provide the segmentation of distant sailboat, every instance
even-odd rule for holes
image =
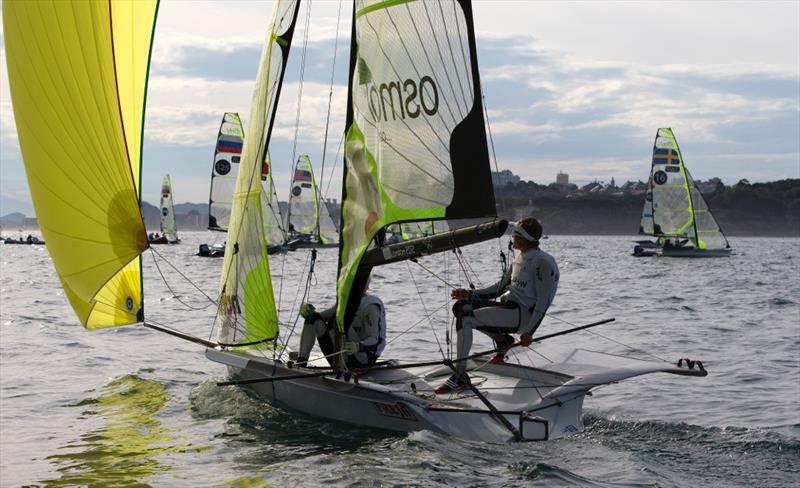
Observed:
[[[162,236],[170,244],[176,244],[180,242],[177,233],[177,226],[174,212],[173,197],[170,174],[165,174],[162,184],[160,207],[161,217],[160,224]],[[164,243],[151,240],[150,243]]]
[[[238,113],[226,112],[223,116],[218,133],[212,168],[209,198],[209,212],[208,229],[219,231],[227,231],[230,220],[231,208],[231,203],[238,173],[244,135],[241,120]]]
[[[307,155],[301,155],[296,162],[293,174],[287,217],[290,244],[295,247],[331,247],[338,246],[339,240],[338,231],[333,221],[329,210],[317,186],[310,159]]]
[[[239,169],[244,136],[243,126],[238,113],[226,112],[221,122],[212,166],[211,183],[209,199],[209,230],[227,232],[230,222],[233,194]],[[286,236],[270,169],[269,154],[262,166],[261,182],[267,189],[262,195],[263,216],[267,230],[267,237],[270,255],[286,249]],[[197,255],[204,257],[224,257],[225,245],[201,244]]]
[[[729,243],[715,219],[702,194],[687,169],[673,132],[670,128],[660,128],[657,133],[654,145],[650,176],[644,202],[639,234],[657,237],[657,241],[640,241],[634,249],[634,256],[649,256],[658,255],[672,257],[722,257],[729,256],[731,251]]]

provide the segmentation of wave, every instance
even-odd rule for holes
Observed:
[[[698,480],[705,480],[709,486],[716,486],[722,480],[736,480],[744,486],[784,486],[800,480],[800,438],[791,438],[774,431],[736,427],[705,427],[682,423],[618,420],[589,415],[585,418],[586,430],[584,434],[599,444],[629,452],[633,452],[647,464],[658,465],[671,471],[673,476],[682,477],[688,482],[684,485],[677,480],[679,486],[698,485]]]

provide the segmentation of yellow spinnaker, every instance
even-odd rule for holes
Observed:
[[[158,4],[157,0],[63,1],[56,0],[36,1],[7,0],[3,2],[4,33],[9,79],[16,124],[30,189],[39,224],[63,288],[81,322],[89,329],[134,323],[143,319],[140,254],[148,245],[139,203],[139,180],[144,103],[152,37]]]

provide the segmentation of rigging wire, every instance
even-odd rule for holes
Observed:
[[[302,101],[304,85],[304,77],[307,51],[311,10],[312,8],[312,1],[308,1],[307,4],[304,28],[303,42],[301,50],[300,69],[299,73],[298,90],[294,131],[292,154],[290,161],[292,161],[292,169],[289,184],[289,202],[286,220],[288,229],[291,213],[291,195],[293,176],[297,168],[297,147],[299,136],[299,130]]]
[[[406,261],[407,269],[410,276],[413,282],[424,311],[424,317],[428,319],[428,322],[433,333],[439,351],[443,359],[447,358],[443,350],[437,334],[436,333],[433,322],[430,318],[433,315],[429,313],[425,304],[425,300],[423,299],[422,294],[415,278],[408,261]]]
[[[320,183],[324,182],[328,136],[330,124],[330,120],[336,64],[338,49],[339,30],[341,19],[342,1],[340,0],[338,10],[333,59],[332,63],[328,105],[327,109],[320,175]],[[307,299],[310,289],[310,282],[313,274],[314,262],[316,258],[316,248],[314,248],[313,253],[311,268],[304,293],[303,300]],[[329,190],[339,153],[338,147],[334,162],[334,166],[324,195],[318,195],[317,198],[326,198]],[[319,204],[318,207],[316,225],[316,232],[319,237],[321,235],[319,216]],[[293,333],[296,325],[297,319],[296,318],[286,343]],[[323,204],[330,217],[330,210],[324,202]],[[344,138],[344,133],[342,133],[341,145]],[[304,52],[303,56],[305,57],[305,50],[306,46],[304,44]],[[319,186],[315,189],[319,192]],[[296,297],[293,306],[296,305]],[[310,5],[308,10],[310,11]]]
[[[330,123],[331,110],[333,97],[333,91],[338,50],[339,29],[341,18],[341,13],[342,1],[340,0],[339,3],[339,8],[337,16],[336,33],[335,38],[333,59],[332,61],[331,76],[329,92],[329,98],[325,126],[325,130],[323,146],[321,167],[320,176],[320,182],[324,181],[324,175],[327,149],[328,135]],[[331,175],[333,174],[331,170]]]
[[[344,142],[345,133],[343,130],[342,132],[339,143],[337,147],[337,151],[334,160],[334,164],[331,170],[331,175],[334,173],[337,167],[341,150],[343,148]],[[328,180],[324,196],[327,198],[330,191],[330,187],[333,180],[332,176]]]
[[[300,275],[305,274],[306,266],[309,266],[309,270],[306,280],[302,297],[301,302],[306,300],[310,290],[312,278],[314,276],[314,270],[317,252],[317,249],[312,249],[312,253],[307,253]],[[286,339],[282,341],[283,345],[281,352],[282,355],[288,346],[288,343],[295,330],[300,317],[299,313],[295,314],[295,305],[297,305],[297,298],[300,293],[300,283],[298,283],[294,300],[290,309],[289,314],[290,320],[283,323],[288,327],[290,323],[291,325],[289,332]],[[281,279],[281,286],[283,281],[283,273]],[[310,267],[309,264],[309,259],[311,262]]]
[[[204,310],[213,304],[217,306],[218,302],[209,296],[190,279],[185,275],[166,258],[151,247],[150,246],[151,254],[155,267],[166,287],[177,301],[186,307],[191,310]],[[156,258],[157,255],[174,270],[186,281],[201,293],[211,303],[209,303],[202,307],[194,307],[181,300],[178,294],[172,289],[160,267]]]
[[[304,85],[304,77],[308,40],[312,1],[308,0],[307,4],[304,31],[303,44],[301,50],[301,55],[297,101],[292,154],[290,161],[292,161],[292,166],[291,175],[289,181],[289,198],[285,222],[286,229],[288,232],[291,215],[291,197],[292,183],[297,166],[297,160],[296,155],[299,136],[299,129],[302,97]],[[287,256],[285,252],[281,262],[281,278],[279,283],[278,304],[278,310],[282,305],[282,298],[283,280]]]
[[[499,174],[499,169],[493,137],[491,129],[491,123],[490,123],[486,101],[485,93],[481,90],[481,96],[486,127],[492,153],[492,157],[495,169],[495,172]],[[502,237],[498,237],[497,242],[499,252],[503,261],[502,268],[502,272],[501,276],[504,276],[507,266],[506,268],[505,256],[503,252],[501,243]],[[502,209],[505,213],[505,201],[503,201]],[[509,251],[511,248],[511,243],[509,243]]]
[[[454,289],[458,287],[458,285],[453,284],[441,277],[433,271],[423,265],[419,262],[418,258],[412,258],[407,261],[413,262],[424,270],[443,283],[447,286]]]
[[[593,331],[585,330],[585,331],[610,341],[616,343],[616,344],[629,349],[633,351],[638,352],[657,359],[664,362],[672,364],[672,362],[665,359],[647,351],[621,342]],[[576,325],[568,321],[555,316],[550,314],[545,313],[546,316],[575,327]]]

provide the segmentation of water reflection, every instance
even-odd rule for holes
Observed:
[[[153,380],[143,379],[135,375],[125,375],[105,386],[100,397],[84,400],[73,406],[85,408],[82,421],[91,422],[99,419],[102,426],[82,434],[79,440],[59,448],[62,453],[45,458],[57,466],[61,478],[41,481],[44,485],[53,487],[82,485],[133,486],[148,486],[143,480],[157,474],[162,474],[172,469],[172,465],[162,462],[170,454],[181,453],[192,448],[190,443],[179,443],[183,438],[177,435],[173,429],[164,426],[157,416],[170,399],[162,384]]]

